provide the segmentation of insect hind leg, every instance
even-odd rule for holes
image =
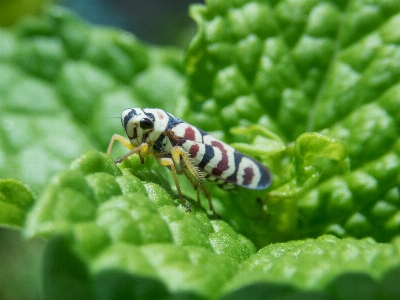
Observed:
[[[172,150],[172,158],[175,164],[181,164],[181,158],[187,169],[184,173],[197,192],[197,201],[200,202],[200,189],[208,200],[209,207],[215,217],[219,217],[219,216],[214,209],[212,202],[210,193],[202,181],[202,177],[200,176],[199,172],[196,168],[191,162],[189,158],[187,153],[179,146],[175,146]]]
[[[158,161],[159,165],[164,166],[170,167],[173,177],[177,190],[178,194],[180,198],[184,203],[186,208],[186,212],[191,212],[191,208],[189,202],[183,197],[179,183],[177,176],[177,173],[174,162],[171,158],[158,158]]]
[[[200,179],[201,178],[192,176],[192,173],[185,168],[183,171],[184,174],[191,184],[196,191],[197,193],[197,201],[200,206],[200,189],[202,188],[199,188],[202,184]]]

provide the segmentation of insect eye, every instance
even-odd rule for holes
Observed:
[[[144,118],[140,120],[140,128],[144,130],[146,130],[154,128],[154,122],[147,118]]]

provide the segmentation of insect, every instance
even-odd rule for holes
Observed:
[[[204,194],[208,201],[210,209],[216,216],[212,203],[210,194],[203,182],[206,179],[213,182],[222,188],[228,190],[238,186],[256,190],[266,189],[271,184],[271,175],[268,169],[255,159],[241,153],[225,143],[213,137],[207,133],[160,109],[151,109],[129,108],[122,111],[121,121],[128,138],[115,134],[111,138],[107,152],[110,156],[115,140],[131,150],[115,161],[116,165],[133,154],[138,154],[143,165],[146,156],[153,155],[161,166],[170,167],[179,197],[185,205],[187,213],[191,211],[190,206],[182,194],[177,175],[184,174],[191,183],[197,192],[197,200],[200,201],[200,191]]]

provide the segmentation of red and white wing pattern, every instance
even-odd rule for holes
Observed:
[[[182,144],[181,146],[188,154],[193,164],[199,168],[203,173],[205,178],[214,182],[227,190],[234,185],[244,187],[250,189],[259,190],[267,188],[271,182],[271,175],[268,169],[256,160],[239,152],[232,147],[221,141],[213,137],[207,133],[185,122],[181,122],[173,125],[170,129],[176,137],[180,139]]]

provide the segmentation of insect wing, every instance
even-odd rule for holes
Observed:
[[[266,189],[271,183],[271,175],[269,171],[266,167],[256,160],[252,158],[237,151],[235,151],[234,154],[235,160],[236,172],[225,180],[232,183],[238,182],[240,186],[255,190],[259,190]]]
[[[210,181],[217,181],[212,179],[214,178],[221,181],[244,187],[251,189],[259,190],[267,188],[271,182],[271,176],[269,170],[259,162],[250,157],[239,152],[234,148],[191,125],[186,123],[182,123],[173,128],[174,134],[183,139],[182,147],[188,154],[191,159],[192,163],[209,176]]]

